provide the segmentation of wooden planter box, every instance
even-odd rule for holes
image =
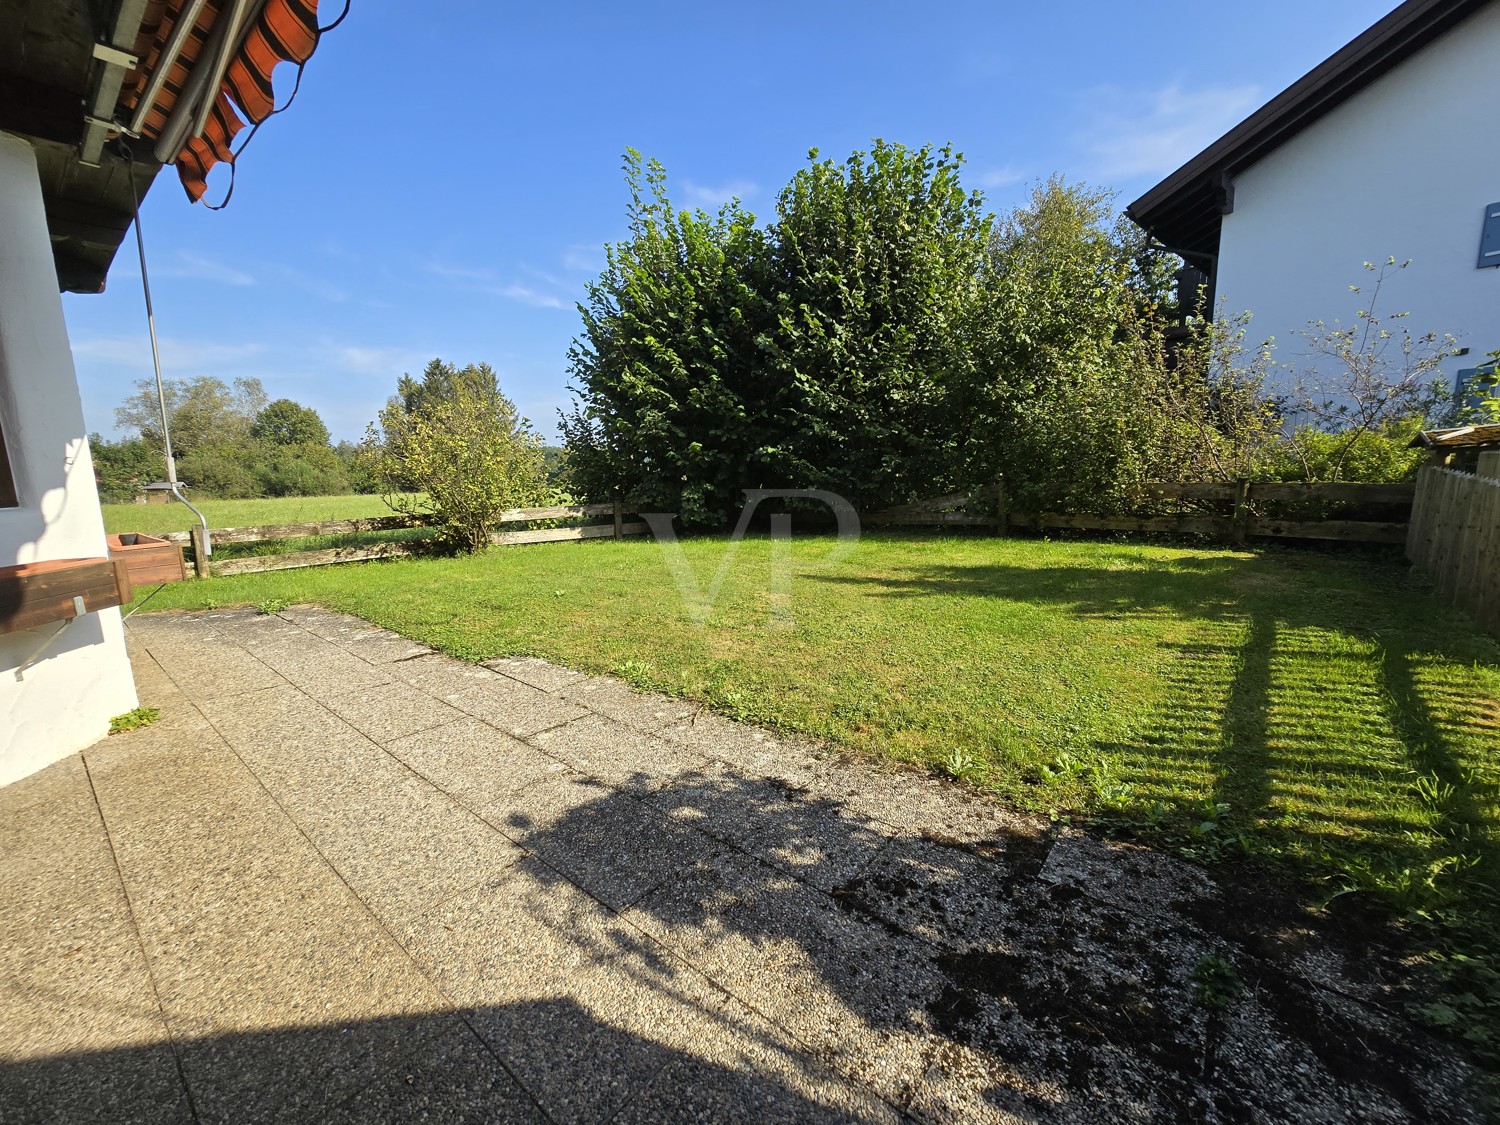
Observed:
[[[127,566],[122,562],[105,558],[56,560],[0,567],[0,633],[15,632],[69,619],[107,608],[120,606],[131,601],[131,587]]]
[[[127,570],[132,587],[152,586],[184,580],[186,576],[181,547],[164,539],[140,533],[120,533],[107,536],[110,559],[123,562]]]

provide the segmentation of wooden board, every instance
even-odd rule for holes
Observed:
[[[616,528],[612,523],[604,525],[491,533],[489,540],[492,545],[516,545],[614,537]],[[649,529],[645,522],[628,522],[621,525],[620,534],[628,536],[645,534]]]
[[[1220,482],[1154,482],[1141,485],[1141,495],[1157,498],[1173,498],[1224,501],[1234,501],[1237,487],[1232,483]]]
[[[132,586],[136,587],[165,584],[184,580],[186,576],[181,546],[164,539],[137,533],[107,535],[109,557],[124,562]]]
[[[1280,538],[1290,538],[1382,544],[1402,544],[1406,542],[1409,524],[1402,522],[1349,521],[1335,520],[1307,521],[1290,521],[1259,519],[1251,519],[1248,523],[1248,533],[1253,536]]]
[[[77,599],[81,599],[83,612],[88,613],[129,603],[131,596],[129,577],[124,563],[105,558],[56,560],[0,568],[0,633],[20,631],[79,617]]]
[[[1354,483],[1251,483],[1249,497],[1253,500],[1321,500],[1338,503],[1408,505],[1412,503],[1416,492],[1416,483],[1380,484]]]
[[[1042,514],[1037,517],[1037,526],[1042,529],[1062,529],[1121,531],[1205,535],[1227,537],[1232,528],[1232,521],[1227,517],[1187,516],[1147,517]]]
[[[415,557],[419,553],[409,545],[400,543],[377,543],[362,546],[286,553],[210,562],[209,570],[212,577],[220,577],[376,560]],[[616,532],[613,524],[591,526],[494,533],[489,537],[493,545],[511,545],[612,537]],[[650,528],[643,522],[627,522],[620,527],[623,535],[645,535]]]
[[[415,554],[409,546],[397,542],[346,548],[338,548],[260,556],[211,562],[209,568],[212,577],[220,577],[372,560],[410,557]]]
[[[292,524],[210,529],[209,534],[214,544],[238,544],[267,541],[396,530],[427,526],[432,522],[428,519],[403,516],[390,516],[336,521],[323,521]],[[191,543],[191,531],[165,533],[160,537],[172,543]]]
[[[388,531],[433,526],[437,520],[430,516],[394,515],[346,520],[210,529],[209,534],[213,544],[237,544]],[[541,520],[589,518],[614,514],[614,504],[581,505],[507,509],[498,513],[495,523],[523,523]],[[190,543],[191,532],[166,532],[160,537],[173,543]],[[620,512],[635,515],[640,509],[633,505],[620,505]]]
[[[996,521],[994,517],[972,515],[962,512],[937,512],[930,511],[905,514],[888,512],[875,513],[865,517],[863,522],[871,526],[920,526],[953,525],[965,526],[974,525],[994,526]]]

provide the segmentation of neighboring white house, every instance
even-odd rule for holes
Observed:
[[[1391,271],[1375,314],[1410,313],[1399,324],[1414,333],[1452,334],[1470,352],[1443,363],[1449,376],[1473,367],[1500,346],[1500,84],[1500,3],[1495,0],[1409,0],[1133,203],[1127,211],[1133,219],[1207,275],[1211,295],[1228,313],[1251,312],[1251,337],[1276,337],[1278,362],[1297,370],[1313,362],[1301,331],[1312,321],[1352,323],[1374,280],[1362,263],[1411,260],[1406,270]]]

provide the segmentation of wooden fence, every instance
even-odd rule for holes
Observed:
[[[1480,476],[1431,466],[1421,471],[1407,545],[1407,557],[1434,580],[1441,596],[1470,616],[1478,625],[1500,637],[1500,452],[1481,458]]]
[[[1179,501],[1228,509],[1227,515],[1199,511],[1166,515],[1109,515],[1016,512],[1008,509],[1003,481],[972,494],[953,494],[868,514],[863,520],[873,526],[988,526],[1002,533],[1009,530],[1076,530],[1146,532],[1210,536],[1239,544],[1252,537],[1288,538],[1399,545],[1407,541],[1408,519],[1384,520],[1277,518],[1260,513],[1267,507],[1303,509],[1320,504],[1388,508],[1407,518],[1416,493],[1416,484],[1291,483],[1228,482],[1151,483],[1143,486],[1138,497],[1142,506],[1159,506],[1163,502]]]
[[[420,545],[394,541],[207,561],[202,527],[190,531],[166,533],[159,538],[192,546],[193,558],[190,568],[197,577],[217,577],[382,559],[411,557],[422,553]],[[496,522],[506,524],[613,516],[612,523],[496,532],[488,537],[494,545],[513,545],[598,538],[617,538],[645,534],[649,527],[642,521],[626,521],[623,516],[637,514],[639,508],[618,503],[510,509],[500,512]],[[259,543],[332,536],[361,535],[431,526],[432,520],[420,517],[392,516],[348,520],[237,528],[212,529],[207,533],[214,546]]]

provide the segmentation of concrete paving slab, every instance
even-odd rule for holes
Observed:
[[[505,816],[512,806],[500,803],[513,794],[539,782],[573,772],[565,763],[472,717],[462,716],[458,720],[387,743],[386,749],[420,775],[483,818],[492,822]]]
[[[523,847],[543,857],[552,866],[611,909],[621,910],[686,869],[715,845],[706,837],[671,822],[632,797],[592,778],[571,775],[533,785],[492,806],[493,822]]]
[[[706,711],[696,711],[661,729],[661,737],[726,765],[746,778],[776,778],[808,788],[827,765],[828,751],[812,741],[782,738],[760,728],[737,723]]]
[[[866,867],[889,842],[889,827],[852,813],[839,804],[779,778],[747,778],[716,763],[682,775],[644,798],[647,804],[662,811],[668,818],[736,847],[827,892],[842,886]]]
[[[589,677],[564,686],[559,692],[564,698],[579,704],[604,717],[646,733],[657,733],[689,716],[698,709],[696,704],[659,695],[639,692],[614,677]]]
[[[436,698],[513,736],[522,738],[583,716],[586,710],[557,696],[476,665],[468,665],[440,655],[385,666],[392,673]]]
[[[466,1022],[455,1016],[442,1032],[395,1060],[396,1064],[323,1119],[336,1125],[368,1125],[375,1122],[432,1122],[451,1125],[541,1125],[547,1120],[532,1098]]]
[[[518,859],[518,849],[505,837],[316,702],[305,698],[266,707],[248,722],[226,717],[218,720],[220,730],[276,800],[345,881],[377,912],[394,905],[417,906],[438,901],[484,879]],[[300,739],[302,753],[287,754],[287,739]]]
[[[556,692],[585,678],[585,674],[572,669],[562,667],[534,657],[504,657],[482,662],[483,666],[503,675],[548,692]]]
[[[245,649],[221,643],[207,646],[209,653],[186,652],[170,639],[148,641],[147,646],[167,675],[179,689],[198,702],[236,696],[272,687],[285,689],[287,683],[282,675]]]
[[[291,606],[278,613],[279,617],[373,664],[385,664],[429,654],[432,648],[357,617],[316,606]]]
[[[605,907],[532,858],[484,888],[473,889],[397,926],[397,932],[418,963],[463,1010],[465,1017],[555,1120],[586,1122],[607,1121],[676,1055],[711,1032],[720,998],[716,990],[682,964],[661,956]]]
[[[332,872],[238,759],[229,750],[198,747],[191,751],[152,750],[95,772],[94,781],[170,1030],[180,1045],[182,1063],[200,1117],[210,1120],[289,1119],[335,1105],[386,1072],[426,1030],[425,1015],[442,1007],[441,999],[345,884]]]
[[[625,918],[698,969],[726,991],[806,1044],[843,1076],[864,1083],[884,1098],[904,1099],[928,1067],[927,1007],[942,994],[946,981],[924,948],[860,914],[842,910],[827,896],[775,868],[729,851],[720,851],[694,865],[624,912]]]
[[[0,791],[0,1006],[0,1121],[188,1121],[192,1118],[143,953],[81,758],[75,755]]]
[[[387,660],[406,646],[352,618],[313,610],[274,620],[237,610],[128,626],[146,692],[170,701],[166,718],[0,793],[0,875],[0,967],[23,985],[0,990],[0,1119],[270,1120],[730,1120],[1074,1123],[1159,1120],[1484,1121],[1475,1073],[1457,1052],[1400,1014],[1413,968],[1364,932],[1357,943],[1304,911],[1151,853],[1009,816],[936,781],[883,770],[653,698],[625,699],[606,677],[591,710],[563,697],[591,681],[524,661],[512,675],[435,656]],[[1192,973],[1209,954],[1233,962],[1247,988],[1212,1033]],[[225,671],[266,656],[287,674],[259,689],[225,683]],[[561,714],[567,724],[528,743],[503,732]],[[447,721],[394,738],[403,714],[424,712]],[[134,971],[120,935],[121,902],[138,942]],[[387,712],[370,674],[399,683]],[[115,903],[106,885],[117,855]]]
[[[331,696],[323,701],[327,707],[357,730],[378,743],[389,743],[418,732],[464,719],[463,713],[406,684],[393,682],[358,690],[346,695]]]
[[[535,734],[529,742],[578,770],[618,787],[642,793],[662,786],[685,774],[698,773],[709,766],[709,760],[685,749],[596,714],[586,714],[570,722]]]

